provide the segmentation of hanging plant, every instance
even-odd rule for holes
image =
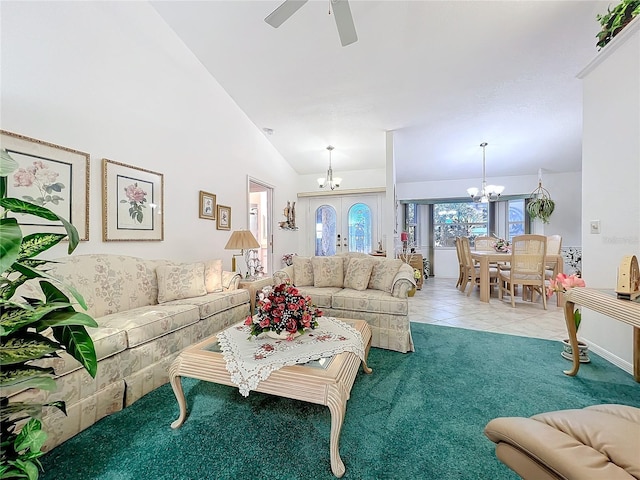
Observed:
[[[546,189],[542,187],[542,182],[540,181],[538,186],[532,193],[526,208],[531,219],[540,218],[545,224],[549,222],[549,218],[553,212],[555,207],[555,203],[551,198],[550,193]]]
[[[598,40],[597,45],[599,50],[609,43],[634,17],[640,15],[640,0],[623,0],[612,9],[608,8],[606,14],[596,16],[597,21],[601,24],[601,30],[596,36]]]

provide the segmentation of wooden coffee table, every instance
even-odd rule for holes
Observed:
[[[346,410],[346,404],[361,362],[360,358],[352,352],[345,352],[319,362],[315,361],[304,364],[284,367],[271,373],[268,379],[261,381],[255,391],[327,406],[331,414],[330,453],[332,473],[337,477],[342,477],[346,470],[339,453],[339,439]],[[179,418],[171,424],[172,429],[178,428],[184,423],[187,413],[186,403],[181,381],[181,377],[188,377],[236,387],[232,382],[223,357],[217,346],[217,339],[214,335],[182,351],[171,366],[169,371],[171,384],[180,408]],[[366,362],[371,343],[371,331],[369,325],[363,320],[340,319],[352,326],[361,333],[365,347],[365,359],[362,363],[364,373],[372,373]]]

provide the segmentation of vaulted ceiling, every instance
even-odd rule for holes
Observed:
[[[259,129],[272,129],[267,138],[299,174],[325,173],[328,164],[327,145],[334,145],[333,166],[336,172],[385,167],[385,132],[393,131],[398,182],[424,181],[480,177],[482,165],[481,142],[486,141],[487,176],[535,175],[539,168],[551,173],[581,170],[582,86],[576,75],[597,53],[595,36],[599,29],[596,14],[607,11],[608,1],[481,1],[402,1],[351,0],[350,5],[359,41],[343,48],[340,43],[329,0],[309,1],[276,30],[263,19],[283,2],[265,1],[152,1],[154,8]]]

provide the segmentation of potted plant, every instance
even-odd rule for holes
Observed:
[[[560,273],[552,280],[547,288],[547,299],[555,293],[565,292],[570,288],[586,286],[584,280],[575,274],[568,276],[564,273]],[[588,344],[578,340],[579,360],[582,364],[590,362],[588,354]],[[562,356],[568,360],[573,361],[573,351],[569,339],[562,340],[563,346]],[[581,313],[580,309],[575,309],[573,313],[573,318],[577,334],[581,321]]]
[[[13,198],[6,198],[7,176],[19,166],[3,148],[0,160],[0,206],[2,210],[0,221],[0,264],[2,273],[0,277],[0,385],[2,392],[0,399],[1,415],[0,478],[18,478],[37,479],[42,467],[38,459],[43,453],[41,449],[47,437],[40,420],[44,407],[55,407],[65,413],[65,403],[61,401],[46,403],[9,402],[9,395],[14,392],[30,388],[55,391],[54,369],[35,365],[35,361],[57,356],[56,352],[63,349],[76,359],[94,378],[97,370],[96,352],[85,326],[98,326],[94,319],[84,313],[75,311],[68,297],[55,284],[60,283],[42,268],[49,262],[35,258],[65,238],[69,241],[68,254],[75,249],[79,240],[78,232],[71,224],[47,208]],[[24,236],[16,219],[7,217],[8,212],[34,215],[48,220],[62,223],[67,233],[35,233]],[[43,298],[14,298],[17,288],[30,280],[37,280]],[[85,310],[84,298],[69,286],[64,287]]]
[[[596,36],[598,40],[596,44],[599,50],[609,43],[632,19],[640,14],[640,0],[623,0],[612,9],[608,6],[606,14],[595,16],[601,26],[601,30]]]
[[[538,186],[532,193],[526,207],[528,213],[531,219],[540,218],[545,223],[549,223],[549,219],[555,208],[555,203],[551,198],[550,193],[543,187],[540,181]]]

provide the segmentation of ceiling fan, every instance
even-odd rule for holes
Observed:
[[[347,46],[357,41],[357,35],[348,0],[330,0],[330,9],[333,13],[342,46]],[[301,8],[309,0],[285,0],[280,6],[265,18],[265,22],[274,27],[277,28]]]

